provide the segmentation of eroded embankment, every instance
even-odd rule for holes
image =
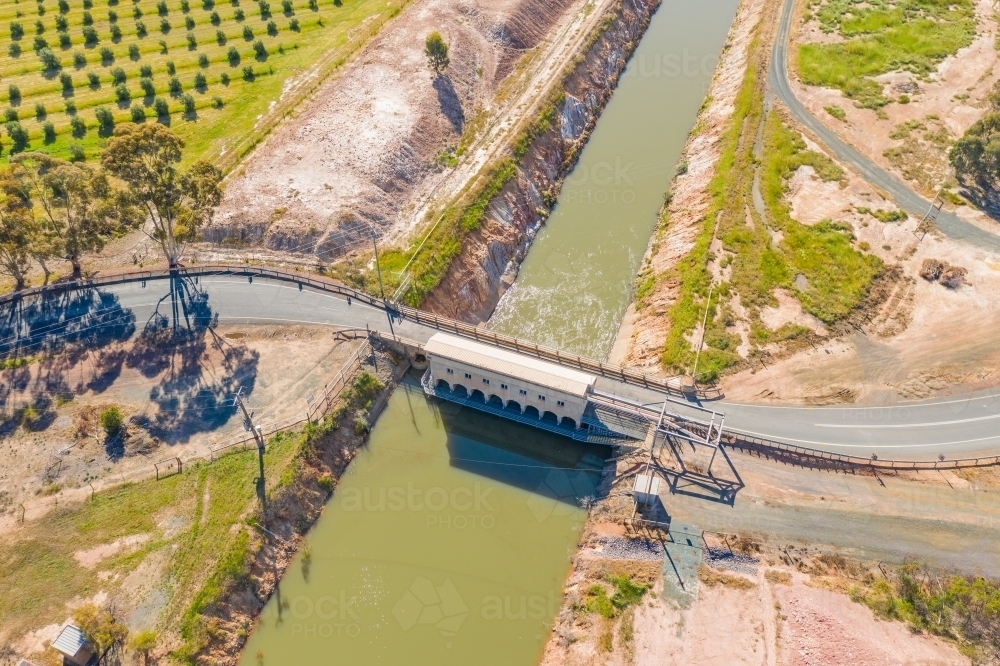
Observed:
[[[545,109],[515,144],[512,155],[488,177],[484,196],[475,197],[469,209],[480,206],[482,211],[473,218],[463,214],[469,225],[461,247],[423,303],[423,307],[458,319],[477,323],[489,317],[505,289],[510,285],[538,230],[555,204],[564,178],[571,169],[616,86],[629,58],[646,29],[660,0],[623,0],[610,9],[589,41],[589,47],[563,78]]]

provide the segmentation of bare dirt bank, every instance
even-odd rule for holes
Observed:
[[[469,2],[454,0],[421,0],[413,4],[368,45],[357,61],[340,77],[325,84],[299,115],[280,126],[228,181],[224,199],[204,239],[233,247],[260,243],[272,250],[312,255],[325,262],[344,254],[360,238],[369,238],[369,223],[381,234],[400,222],[402,210],[417,207],[420,193],[443,176],[435,160],[447,147],[454,147],[476,113],[489,113],[497,88],[509,74],[521,53],[538,46],[574,1],[496,0]],[[450,45],[451,64],[443,76],[435,77],[428,67],[423,51],[424,37],[437,29]]]

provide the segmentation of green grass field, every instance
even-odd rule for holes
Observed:
[[[115,122],[163,122],[187,141],[186,161],[204,157],[229,170],[248,151],[326,75],[381,28],[407,1],[401,0],[141,0],[0,0],[0,102],[5,114],[2,159],[8,160],[12,150],[39,150],[67,158],[95,158],[112,126],[98,122],[105,108]],[[290,79],[309,70],[310,83],[285,90]],[[16,146],[17,127],[10,124],[15,120],[27,132],[27,145]]]
[[[898,70],[905,70],[924,77],[943,59],[971,43],[975,35],[974,3],[970,0],[901,0],[895,3],[884,0],[811,0],[804,19],[816,18],[825,32],[836,33],[845,38],[845,42],[825,44],[808,43],[799,46],[798,63],[802,79],[806,84],[836,88],[863,107],[878,109],[893,101],[882,94],[882,86],[870,77]]]

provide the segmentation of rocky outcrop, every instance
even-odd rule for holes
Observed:
[[[465,238],[462,251],[452,263],[444,278],[423,304],[423,308],[471,323],[478,323],[489,318],[502,294],[513,282],[520,264],[557,198],[564,178],[571,169],[603,109],[613,92],[629,58],[641,39],[660,0],[623,0],[610,9],[590,47],[562,81],[562,93],[555,104],[555,118],[550,128],[536,137],[520,163],[517,174],[490,203],[488,214],[482,224]]]

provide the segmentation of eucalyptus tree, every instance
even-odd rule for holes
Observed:
[[[220,202],[222,174],[214,165],[202,160],[195,161],[185,172],[177,168],[183,157],[184,142],[169,129],[159,124],[141,124],[125,123],[117,126],[102,154],[101,161],[106,172],[127,185],[131,202],[140,208],[153,227],[152,237],[159,243],[170,268],[176,268],[182,257],[185,244],[197,238],[200,228],[211,219],[214,207]]]
[[[122,192],[114,188],[106,175],[100,170],[81,163],[71,163],[42,153],[27,153],[13,157],[14,163],[20,167],[15,173],[35,213],[48,233],[59,239],[58,248],[53,248],[53,255],[62,257],[71,264],[73,277],[78,278],[82,272],[81,263],[84,253],[100,251],[115,232],[134,222],[135,218]]]

